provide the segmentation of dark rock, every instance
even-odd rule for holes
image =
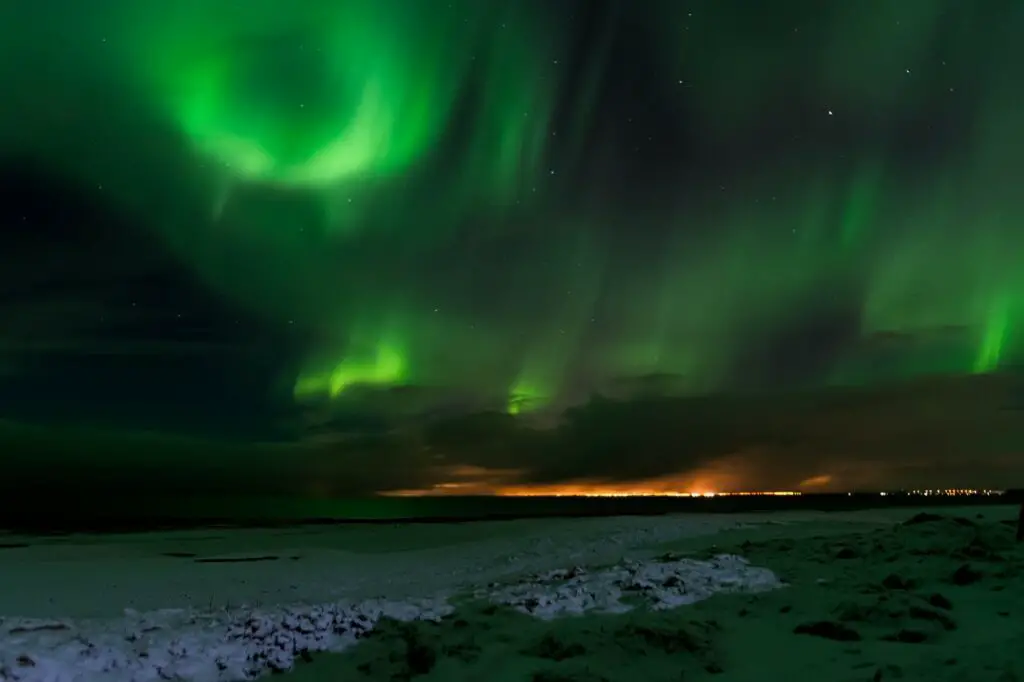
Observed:
[[[904,526],[918,525],[921,524],[932,523],[944,520],[945,517],[933,513],[923,512],[917,514],[903,522]]]
[[[649,624],[631,624],[618,631],[619,636],[625,639],[631,639],[642,642],[647,646],[657,651],[669,654],[706,652],[709,648],[709,641],[705,633],[694,627],[687,627],[662,621]]]
[[[961,558],[991,561],[1001,561],[1002,557],[989,545],[981,537],[975,537],[965,546],[959,551],[954,554],[958,557]]]
[[[885,641],[916,644],[925,642],[929,639],[928,634],[922,631],[904,628],[893,634],[887,635],[882,638]]]
[[[847,626],[837,622],[831,621],[816,621],[797,625],[793,630],[794,634],[804,634],[823,638],[835,641],[842,641],[846,642],[855,641],[859,641],[863,638],[857,631]]]
[[[938,523],[943,522],[950,522],[954,524],[966,527],[976,527],[977,525],[974,521],[968,518],[959,516],[951,517],[941,515],[928,512],[923,512],[917,514],[905,521],[902,525],[907,526]]]
[[[834,558],[842,560],[845,560],[857,558],[859,556],[857,552],[853,549],[849,547],[842,547],[835,553]]]
[[[776,549],[787,552],[796,549],[796,541],[788,538],[784,538],[778,540],[773,543]]]
[[[952,610],[953,606],[951,601],[946,597],[939,593],[933,593],[928,598],[928,603],[932,606],[947,610]]]
[[[413,637],[411,637],[407,640],[406,661],[409,671],[414,675],[425,675],[431,671],[436,664],[437,659],[437,655],[433,648]]]
[[[957,626],[955,621],[945,612],[935,609],[918,606],[912,606],[908,611],[909,617],[919,620],[938,622],[945,630],[955,630]]]
[[[47,623],[19,626],[15,626],[9,630],[9,634],[19,634],[32,632],[51,631],[60,631],[69,630],[70,626],[61,622],[51,622]]]
[[[232,563],[249,563],[279,561],[280,557],[273,555],[262,555],[258,556],[234,557],[221,557],[199,558],[194,559],[195,563],[211,564]]]
[[[951,577],[951,581],[954,585],[961,586],[965,586],[973,584],[979,581],[984,576],[981,572],[973,568],[968,564],[963,564],[955,571]]]
[[[889,574],[882,582],[882,584],[885,588],[895,590],[909,590],[914,587],[914,583],[911,579],[906,579],[896,574]]]
[[[882,682],[886,680],[895,680],[903,678],[904,674],[902,668],[896,665],[887,665],[877,668],[872,678],[873,682]]]
[[[558,662],[578,657],[583,656],[587,653],[584,647],[580,644],[576,642],[563,642],[553,635],[549,633],[544,636],[536,645],[527,651],[527,653],[544,659]]]

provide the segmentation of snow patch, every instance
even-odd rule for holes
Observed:
[[[371,631],[382,615],[400,620],[440,619],[454,610],[445,594],[429,599],[398,601],[379,600],[271,609],[238,608],[213,614],[174,609],[145,613],[126,610],[123,618],[115,620],[52,620],[0,618],[0,680],[7,682],[147,682],[159,680],[188,680],[198,682],[223,682],[252,679],[269,672],[290,670],[296,661],[316,652],[344,650]],[[783,585],[768,569],[750,566],[741,556],[721,555],[708,561],[677,559],[644,562],[628,560],[594,572],[581,568],[555,570],[509,584],[496,584],[470,592],[469,596],[508,606],[543,619],[591,612],[623,612],[640,603],[655,609],[673,608],[705,599],[718,592],[766,591]]]
[[[580,567],[549,572],[507,587],[494,586],[489,590],[477,590],[476,595],[546,620],[569,615],[577,615],[592,611],[611,613],[625,612],[634,607],[630,604],[640,603],[655,610],[670,609],[700,601],[720,592],[758,592],[778,588],[783,584],[769,569],[751,566],[744,558],[733,555],[719,555],[708,561],[686,559],[646,562],[626,561],[602,571],[591,573]],[[630,597],[630,603],[624,603],[622,599]]]

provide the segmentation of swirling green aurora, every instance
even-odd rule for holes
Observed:
[[[582,5],[480,0],[186,0],[151,2],[42,0],[0,10],[5,30],[20,29],[0,49],[9,98],[1,139],[7,148],[26,148],[103,190],[140,216],[215,295],[302,333],[307,341],[293,380],[297,400],[358,401],[399,387],[425,387],[501,406],[514,413],[570,403],[594,392],[716,392],[747,386],[861,384],[935,373],[985,373],[1016,363],[1024,346],[1024,214],[1019,186],[1024,168],[1024,127],[1020,123],[1024,44],[1015,37],[1023,19],[1015,3],[917,0],[754,8],[739,2],[606,3],[602,17]]]

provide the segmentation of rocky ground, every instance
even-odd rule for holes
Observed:
[[[438,622],[399,623],[385,619],[359,647],[299,667],[293,680],[465,680],[559,682],[612,682],[705,679],[720,682],[810,680],[881,682],[886,679],[931,682],[1014,682],[1024,679],[1024,550],[1014,540],[1015,520],[922,512],[898,524],[870,531],[791,538],[780,532],[767,539],[763,529],[712,547],[694,548],[692,542],[662,556],[669,565],[680,556],[707,558],[722,552],[742,554],[753,564],[773,569],[786,586],[753,594],[721,594],[675,609],[639,608],[628,613],[545,620],[526,618],[497,606],[468,605]]]
[[[446,627],[460,604],[487,604],[546,620],[589,613],[621,613],[637,609],[664,610],[695,602],[720,592],[756,592],[780,587],[771,571],[750,566],[740,557],[721,555],[706,561],[678,558],[650,561],[630,561],[593,570],[577,567],[487,586],[468,593],[456,593],[419,600],[346,602],[272,609],[244,606],[219,612],[168,610],[142,614],[130,610],[117,620],[9,619],[0,620],[0,679],[23,682],[57,682],[81,680],[242,680],[291,670],[297,662],[311,660],[315,653],[347,650],[363,640],[379,636],[378,625],[386,632],[393,624],[420,620]]]
[[[756,526],[734,526],[715,535],[664,537],[617,560],[573,563],[433,594],[423,599],[338,601],[304,606],[239,605],[207,610],[192,608],[126,613],[119,619],[3,619],[0,623],[0,680],[232,680],[283,671],[296,682],[308,680],[539,681],[614,682],[632,680],[716,679],[725,682],[805,679],[1007,682],[1024,679],[1024,549],[1014,538],[1016,515],[1004,510],[905,513],[897,522],[850,525],[768,523]]]

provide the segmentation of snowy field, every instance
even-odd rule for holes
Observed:
[[[677,679],[684,672],[726,680],[792,679],[813,672],[811,679],[1018,680],[1024,675],[1024,555],[1013,539],[1015,508],[989,508],[568,519],[425,525],[311,527],[265,530],[224,529],[104,536],[0,537],[0,680],[236,680],[285,671],[292,680],[632,680],[642,659],[644,680]]]

